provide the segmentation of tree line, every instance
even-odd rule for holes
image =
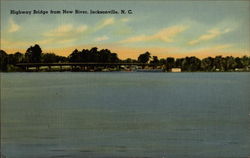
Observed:
[[[124,60],[119,59],[117,53],[112,52],[108,49],[104,49],[98,50],[98,48],[94,47],[90,49],[84,49],[80,51],[76,49],[67,57],[57,55],[53,53],[43,53],[41,47],[37,44],[29,47],[24,54],[19,52],[12,54],[7,54],[4,50],[0,50],[0,71],[15,71],[16,69],[15,64],[20,63],[54,63],[77,62],[84,62],[107,63],[149,63],[153,65],[160,66],[165,66],[166,71],[169,71],[173,68],[181,68],[182,71],[186,71],[190,72],[195,71],[206,71],[210,72],[215,71],[235,71],[235,69],[239,69],[243,71],[249,71],[250,63],[250,56],[236,57],[230,56],[222,57],[224,56],[209,57],[201,59],[194,56],[182,58],[176,58],[171,57],[158,59],[157,55],[152,57],[150,52],[146,52],[139,55],[137,59],[133,59],[129,58]]]

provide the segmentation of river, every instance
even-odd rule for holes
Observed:
[[[247,158],[250,154],[250,73],[146,73],[124,72],[39,72],[35,73],[1,73],[1,140],[2,154],[9,158]]]

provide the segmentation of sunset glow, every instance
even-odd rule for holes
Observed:
[[[28,47],[35,44],[39,44],[44,52],[52,52],[60,55],[67,56],[76,48],[80,50],[95,47],[100,49],[107,48],[118,54],[119,58],[123,59],[128,58],[137,58],[139,54],[149,51],[153,55],[163,58],[171,56],[175,57],[196,56],[200,58],[219,55],[228,56],[237,56],[250,55],[250,40],[249,21],[250,17],[249,13],[250,1],[220,1],[222,2],[208,1],[204,2],[198,1],[176,2],[170,1],[166,2],[160,1],[143,3],[141,2],[113,2],[112,5],[97,1],[95,3],[74,1],[61,3],[57,2],[41,1],[37,2],[33,1],[1,1],[1,48],[8,53],[14,53],[18,51],[24,53]],[[62,9],[83,11],[96,10],[108,10],[112,9],[119,12],[122,10],[131,10],[131,14],[54,14],[18,14],[11,14],[11,10],[22,11],[28,11],[39,10],[37,11],[64,10]]]

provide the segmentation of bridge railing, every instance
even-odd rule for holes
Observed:
[[[82,63],[78,62],[80,63],[17,63],[16,66],[21,66],[21,67],[25,66],[29,67],[44,66],[106,66],[104,65],[115,66],[127,65],[144,66],[159,66],[159,64],[145,63]]]

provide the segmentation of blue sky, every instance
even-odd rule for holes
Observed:
[[[190,56],[194,55],[201,58],[209,56],[224,55],[222,56],[231,55],[235,56],[250,55],[250,20],[250,1],[136,1],[59,1],[24,1],[1,1],[1,48],[10,53],[18,51],[24,52],[30,45],[39,44],[42,48],[44,52],[54,52],[54,53],[67,56],[76,48],[80,50],[96,46],[99,48],[107,48],[118,54],[120,58],[135,58],[140,54],[149,51],[152,55],[156,55],[160,57],[169,57],[167,56],[179,57]],[[134,14],[102,15],[81,15],[74,14],[70,15],[11,15],[9,10],[13,10],[61,10],[65,9],[70,10],[98,10],[115,10],[120,11],[121,9],[132,10]]]

